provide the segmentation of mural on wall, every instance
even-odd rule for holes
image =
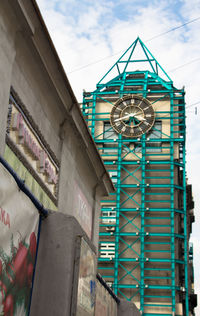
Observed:
[[[79,273],[78,289],[77,304],[77,311],[76,316],[93,316],[94,314],[95,298],[95,283],[96,277],[95,270],[96,272],[95,265],[95,254],[84,239],[82,237],[81,244],[80,260]]]
[[[14,179],[2,165],[0,165],[0,316],[24,316],[28,315],[34,268],[37,245],[37,239],[39,219],[38,211],[26,195],[21,191],[19,189]]]

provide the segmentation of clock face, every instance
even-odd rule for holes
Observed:
[[[151,129],[153,125],[155,120],[155,116],[153,108],[150,102],[146,99],[140,96],[131,95],[133,96],[126,96],[118,100],[113,107],[111,111],[110,117],[110,121],[113,128],[116,132],[121,134],[127,137],[139,137],[143,134],[147,132]]]

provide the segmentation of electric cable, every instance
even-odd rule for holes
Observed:
[[[145,42],[148,42],[152,40],[167,34],[185,26],[192,23],[198,21],[196,20],[200,20],[200,17],[197,17],[197,18],[190,20],[176,27],[172,28],[169,30],[159,34],[151,38],[146,40]],[[125,50],[123,50],[118,51],[118,52],[93,62],[82,66],[71,71],[67,72],[67,74],[70,74],[81,70],[90,66],[101,62],[102,61],[115,56]],[[189,63],[193,62],[195,61],[192,61]],[[182,66],[183,68],[183,65]]]
[[[159,34],[145,41],[148,42],[152,40],[162,36],[176,30],[185,26],[196,21],[200,19],[200,17],[198,17],[194,19],[184,23],[180,25],[169,30]]]
[[[186,109],[198,104],[200,104],[200,101],[198,101],[190,105],[186,106]]]
[[[177,67],[170,70],[167,72],[173,72],[185,66],[193,63],[197,61],[200,61],[200,58],[195,58],[197,59],[194,59]]]

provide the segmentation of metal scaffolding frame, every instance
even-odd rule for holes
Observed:
[[[189,315],[188,282],[188,247],[187,224],[186,194],[185,155],[185,112],[184,89],[179,90],[174,87],[172,81],[141,40],[137,38],[127,50],[99,82],[95,91],[84,93],[82,111],[104,162],[116,188],[116,192],[110,195],[108,199],[103,200],[100,219],[100,232],[98,268],[102,276],[110,285],[116,294],[130,301],[139,302],[139,307],[142,314],[148,316],[159,315],[172,316],[179,315],[176,311],[176,303],[183,303],[183,315]],[[156,122],[151,131],[140,138],[128,138],[114,132],[109,124],[109,115],[113,105],[118,98],[133,94],[141,95],[149,100],[155,108]],[[138,45],[144,54],[144,58],[134,59],[134,53]],[[145,70],[135,70],[134,67],[139,67],[145,64]],[[160,105],[165,103],[165,109]],[[160,122],[162,128],[158,128]]]

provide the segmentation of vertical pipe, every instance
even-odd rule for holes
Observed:
[[[116,228],[115,233],[116,231],[115,238],[115,254],[114,273],[114,292],[116,296],[118,293],[118,283],[119,263],[119,243],[120,223],[120,193],[121,187],[120,189],[121,177],[121,170],[122,150],[122,136],[123,135],[119,134],[118,143],[118,153],[117,178],[117,182],[116,201]]]
[[[91,133],[94,140],[95,138],[95,120],[96,104],[96,99],[97,97],[95,93],[93,97],[92,108],[92,120]]]
[[[173,140],[174,138],[173,121],[174,123],[174,106],[173,93],[170,93],[170,200],[171,220],[171,283],[172,291],[171,289],[172,299],[172,312],[175,316],[176,304],[176,294],[175,285],[176,287],[175,280],[175,232],[174,211],[174,207],[175,209],[174,202],[174,148],[175,144]]]
[[[141,138],[142,155],[141,160],[142,175],[141,176],[142,183],[141,194],[141,207],[140,211],[141,219],[140,246],[141,250],[140,259],[140,310],[143,314],[144,310],[144,290],[145,286],[144,281],[144,264],[145,258],[144,253],[145,229],[144,231],[145,217],[145,194],[146,188],[145,190],[146,183],[146,179],[145,181],[146,175],[146,134],[143,134]],[[143,97],[146,97],[147,93],[147,88],[148,72],[145,72],[145,79],[143,83]]]
[[[146,186],[145,180],[146,160],[145,155],[146,157],[146,135],[142,135],[141,142],[142,140],[142,154],[141,161],[142,175],[142,179],[141,198],[141,210],[140,208],[141,222],[140,241],[141,246],[140,263],[140,310],[143,314],[144,310],[144,286],[145,288],[144,279],[144,263],[145,259],[144,252],[144,245],[145,233],[144,229],[145,213],[145,184]]]

